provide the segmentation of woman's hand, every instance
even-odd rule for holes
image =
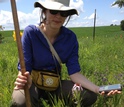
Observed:
[[[30,88],[32,83],[32,80],[30,75],[29,72],[25,72],[23,76],[22,73],[19,71],[18,75],[15,82],[15,86],[14,89],[23,89],[26,83],[28,84],[28,88]]]
[[[103,90],[100,94],[101,95],[105,95],[109,96],[117,94],[120,94],[122,92],[117,90],[116,90],[112,90],[106,94]]]

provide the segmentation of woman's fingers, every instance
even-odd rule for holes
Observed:
[[[103,91],[99,94],[101,95],[105,95],[105,92]]]
[[[121,92],[122,91],[114,90],[109,91],[111,92],[105,93],[103,90],[100,94],[100,95],[104,95],[111,96],[111,95],[120,94]]]
[[[30,83],[28,82],[29,81],[29,76],[30,75],[29,72],[26,72],[22,75],[22,73],[20,71],[16,79],[16,81],[15,81],[15,88],[14,89],[23,89],[25,85],[28,82],[29,84],[28,85],[31,86],[31,82]],[[31,81],[31,80],[30,81]]]
[[[114,90],[110,91],[107,95],[108,96],[113,95],[113,91]]]
[[[113,90],[111,91],[106,95],[108,96],[112,95],[119,94],[122,92],[117,90]]]

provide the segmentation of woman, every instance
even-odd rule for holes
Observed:
[[[18,69],[19,71],[18,76],[15,82],[15,86],[12,97],[13,101],[12,103],[12,107],[25,107],[25,99],[23,89],[26,83],[28,82],[29,89],[31,100],[31,102],[34,107],[38,107],[40,104],[38,103],[42,97],[44,99],[50,100],[49,98],[50,94],[54,96],[55,95],[59,97],[60,98],[68,98],[70,103],[71,100],[72,102],[69,106],[71,107],[76,105],[77,100],[75,96],[75,93],[80,92],[80,100],[81,98],[80,105],[81,107],[84,106],[84,107],[91,106],[97,99],[97,95],[99,92],[99,86],[96,85],[91,82],[80,73],[80,66],[78,60],[78,42],[74,33],[62,25],[65,24],[63,23],[67,24],[69,20],[71,15],[78,14],[77,10],[71,7],[69,7],[69,4],[70,0],[47,0],[44,2],[35,2],[34,6],[36,7],[40,7],[42,10],[41,17],[42,21],[41,19],[39,26],[30,25],[25,28],[22,38],[22,41],[24,56],[26,67],[26,71],[27,71],[23,76],[20,71],[21,71],[20,63],[18,63]],[[39,75],[40,77],[42,73],[41,71],[50,73],[53,72],[57,74],[61,77],[61,67],[57,58],[51,52],[50,47],[47,40],[46,41],[45,35],[55,49],[63,64],[64,63],[65,63],[68,70],[68,75],[69,73],[70,80],[64,80],[60,81],[60,83],[53,88],[45,88],[43,89],[41,85],[45,80],[44,81],[40,80],[39,82],[34,80],[40,79],[36,76]],[[118,91],[111,91],[108,95],[119,93]],[[57,84],[55,82],[59,81],[59,80],[53,82],[53,85]],[[52,82],[50,81],[46,81],[50,84]],[[43,78],[46,79],[46,77]]]

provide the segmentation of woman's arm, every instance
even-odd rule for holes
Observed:
[[[75,83],[81,84],[82,86],[83,87],[87,89],[96,93],[99,93],[99,86],[96,85],[91,82],[79,72],[75,73],[71,75],[70,76],[71,80]]]
[[[91,82],[79,72],[76,73],[71,75],[70,76],[71,80],[75,83],[81,84],[82,86],[83,87],[87,89],[96,93],[99,93],[99,88],[100,87],[96,85]],[[120,94],[121,92],[122,91],[115,90],[111,90],[108,94],[107,92],[107,97],[108,96],[116,94]],[[102,92],[100,94],[104,96],[105,94],[106,96],[106,93],[104,91]]]

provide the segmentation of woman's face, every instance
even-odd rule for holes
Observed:
[[[61,11],[51,10],[47,10],[45,11],[46,21],[46,25],[47,25],[52,28],[57,29],[58,29],[64,24],[66,17],[67,19],[68,13],[67,11],[63,12],[62,11],[60,12]]]

